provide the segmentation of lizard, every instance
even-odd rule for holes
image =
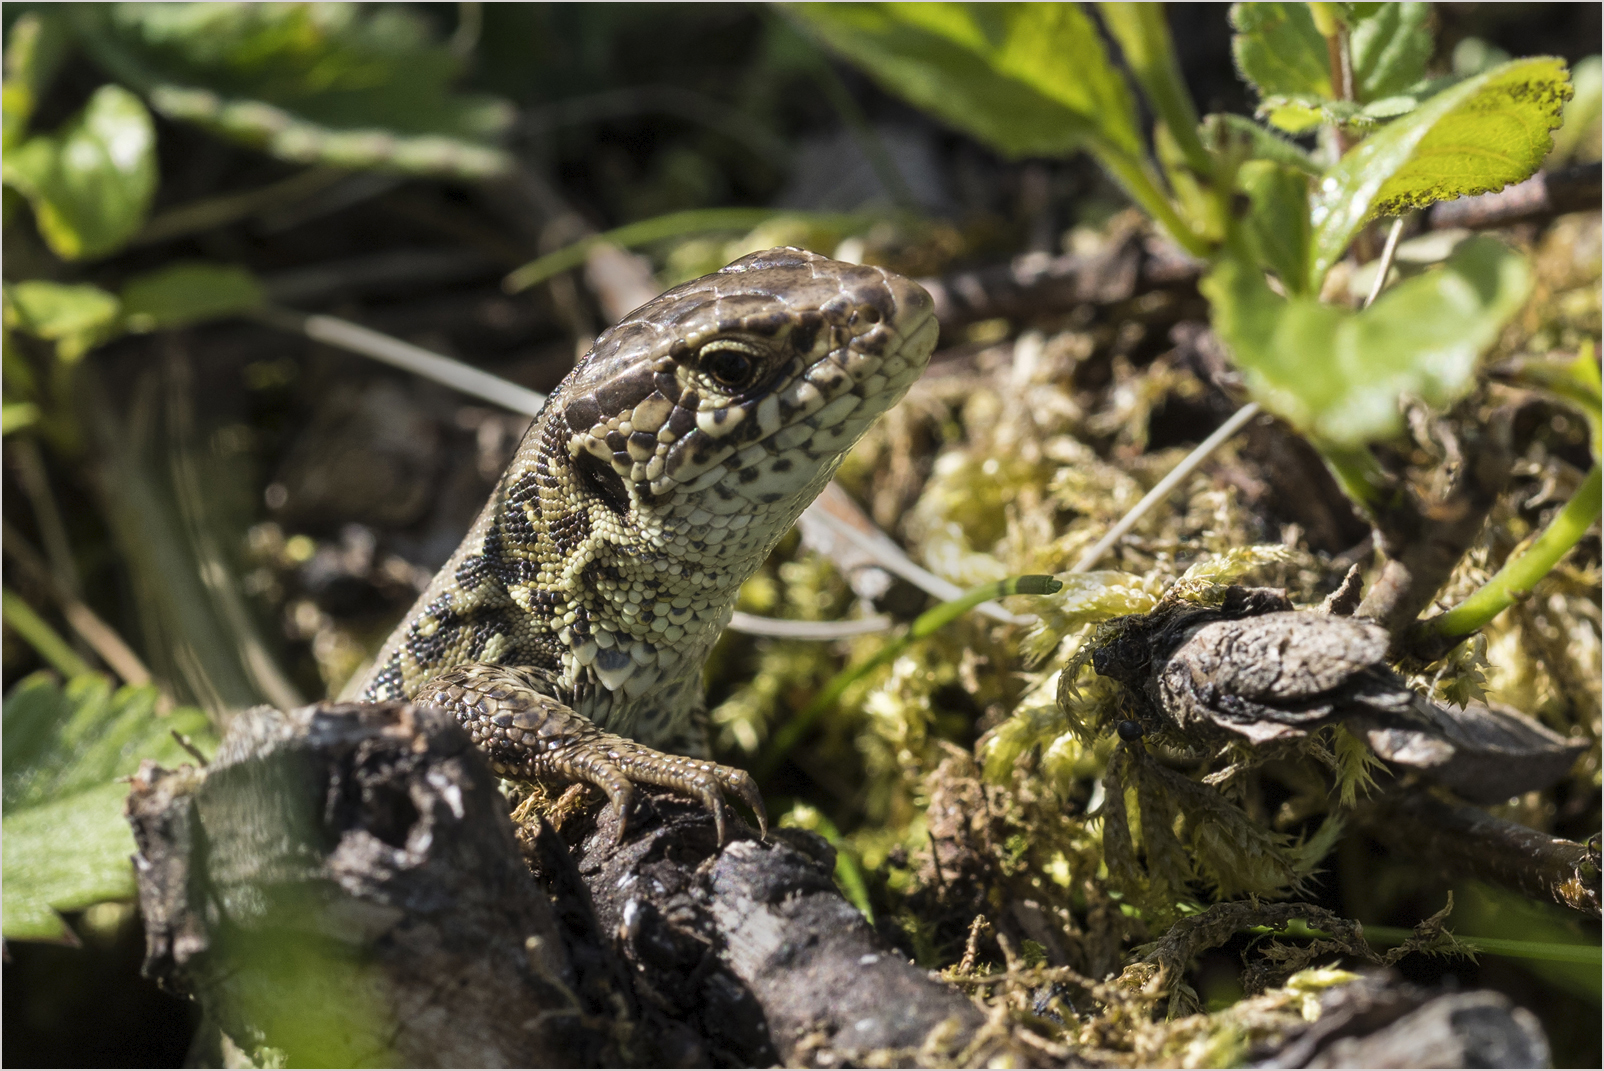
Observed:
[[[636,782],[667,787],[696,797],[713,812],[721,845],[726,839],[724,792],[748,804],[766,835],[763,801],[749,773],[709,760],[702,664],[733,613],[738,591],[824,486],[871,423],[903,396],[927,363],[938,333],[932,298],[918,284],[885,269],[839,262],[801,249],[778,248],[745,256],[712,274],[668,290],[604,331],[547,400],[467,535],[347,694],[366,701],[406,700],[447,710],[488,758],[492,771],[508,780],[589,782],[605,791],[623,834]]]

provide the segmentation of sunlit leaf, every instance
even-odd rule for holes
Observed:
[[[143,225],[156,187],[155,134],[151,117],[138,97],[113,84],[98,89],[85,108],[55,135],[33,137],[4,157],[3,180],[21,192],[32,205],[39,230],[54,253],[68,260],[100,257],[116,251]]]
[[[1076,5],[1016,3],[819,3],[798,5],[793,9],[820,38],[891,91],[1010,156],[1063,156],[1096,141],[1135,157],[1142,151],[1133,102],[1121,75],[1111,65],[1092,24]]]
[[[149,331],[176,327],[235,314],[258,306],[264,301],[264,293],[257,279],[245,268],[199,262],[174,264],[154,272],[134,277],[125,286],[121,295],[126,326],[132,331]]]
[[[30,402],[5,402],[0,408],[0,434],[10,434],[15,431],[31,426],[39,420],[41,414],[37,404]]]
[[[121,302],[113,295],[88,284],[67,285],[41,280],[26,280],[4,288],[4,313],[6,326],[56,343],[58,356],[67,361],[77,360],[91,348],[116,334],[120,323]]]
[[[1552,147],[1550,132],[1560,123],[1562,106],[1571,94],[1564,61],[1547,56],[1511,62],[1465,81],[1441,93],[1364,140],[1335,164],[1318,185],[1312,213],[1314,228],[1310,289],[1317,290],[1327,271],[1341,257],[1358,229],[1369,219],[1452,198],[1496,190],[1531,176]]]
[[[0,95],[3,100],[3,135],[0,144],[7,153],[20,144],[39,99],[49,84],[66,52],[70,36],[61,17],[46,11],[34,10],[21,15],[7,32],[4,85]]]
[[[1233,258],[1222,261],[1200,285],[1212,304],[1215,329],[1229,346],[1254,398],[1318,441],[1350,447],[1390,437],[1402,431],[1399,397],[1406,392],[1436,406],[1453,402],[1471,389],[1477,358],[1520,307],[1530,287],[1530,272],[1523,258],[1491,238],[1469,239],[1440,267],[1392,287],[1372,307],[1359,312],[1320,303],[1312,297],[1284,298],[1271,292],[1257,266]]]
[[[1307,4],[1295,2],[1233,3],[1229,20],[1236,33],[1232,39],[1232,53],[1241,76],[1255,87],[1261,97],[1280,95],[1305,95],[1328,99],[1339,96],[1333,91],[1326,40],[1317,29]]]
[[[1308,203],[1309,178],[1304,172],[1266,160],[1252,160],[1238,171],[1238,185],[1248,196],[1252,209],[1244,221],[1245,230],[1261,266],[1275,273],[1292,293],[1302,292],[1307,272],[1310,234]]]
[[[197,124],[290,161],[483,178],[506,171],[510,158],[492,142],[512,121],[511,107],[496,98],[456,93],[449,88],[461,65],[449,49],[432,41],[425,18],[401,5],[332,4],[129,4],[73,5],[74,24],[87,50],[102,67],[143,94],[164,116]]]
[[[5,700],[3,718],[4,813],[3,824],[3,932],[7,938],[58,939],[66,935],[57,911],[77,910],[108,899],[127,899],[135,893],[130,859],[135,845],[122,811],[128,787],[115,779],[134,773],[142,759],[149,758],[170,766],[191,760],[170,733],[182,732],[210,751],[217,737],[203,712],[182,707],[162,717],[155,712],[157,692],[153,686],[114,688],[105,678],[92,674],[75,678],[63,688],[50,673],[38,673],[22,680]]]

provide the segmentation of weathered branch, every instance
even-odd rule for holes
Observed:
[[[202,770],[143,768],[129,801],[148,938],[146,971],[167,986],[197,996],[222,1034],[210,1040],[257,1060],[275,1055],[292,1062],[434,1066],[798,1064],[1039,1063],[1041,1054],[1020,1044],[965,996],[902,958],[835,890],[832,849],[813,834],[785,830],[764,842],[739,822],[735,841],[721,847],[705,807],[663,792],[641,792],[621,845],[613,811],[595,807],[569,819],[570,846],[541,819],[516,834],[494,776],[454,722],[438,712],[405,704],[324,704],[284,714],[263,707],[239,715],[216,760]]]
[[[1449,873],[1490,881],[1535,899],[1548,900],[1596,918],[1600,916],[1600,859],[1597,850],[1504,820],[1473,807],[1446,803],[1422,792],[1401,792],[1385,795],[1360,813],[1365,830],[1405,859]]]
[[[1002,264],[918,280],[936,299],[937,316],[945,330],[994,317],[1036,315],[1065,310],[1083,304],[1112,304],[1152,288],[1193,283],[1208,266],[1157,239],[1142,242],[1129,238],[1095,255],[1029,253]],[[1537,175],[1503,191],[1436,204],[1427,214],[1423,223],[1428,231],[1455,228],[1488,229],[1544,220],[1567,212],[1599,209],[1600,165],[1595,163]]]
[[[834,852],[823,839],[803,831],[781,830],[763,842],[743,826],[735,841],[719,851],[711,818],[699,804],[652,791],[649,818],[634,817],[630,839],[614,850],[615,819],[609,810],[573,850],[604,932],[615,933],[643,999],[692,1022],[728,1052],[742,1052],[745,1062],[777,1059],[790,1066],[984,1063],[999,1055],[1021,1065],[1036,1063],[1040,1056],[1000,1038],[980,1051],[966,1051],[987,1016],[965,997],[913,965],[885,943],[834,887]]]
[[[1473,545],[1508,479],[1512,461],[1508,430],[1512,414],[1501,412],[1479,429],[1464,423],[1459,429],[1463,439],[1448,446],[1461,455],[1449,489],[1437,501],[1424,501],[1408,486],[1399,486],[1394,506],[1384,509],[1374,518],[1377,543],[1388,559],[1356,612],[1358,616],[1379,622],[1391,637],[1395,657],[1416,620],[1446,582],[1459,561]]]
[[[1497,192],[1439,203],[1430,208],[1426,216],[1426,228],[1434,230],[1454,228],[1488,229],[1541,220],[1565,213],[1599,209],[1601,194],[1601,164],[1594,162],[1550,172],[1540,172],[1525,181]]]
[[[403,704],[312,706],[287,715],[262,707],[240,715],[213,765],[169,771],[148,763],[135,781],[128,808],[140,851],[136,863],[147,933],[146,974],[199,997],[226,1040],[257,1060],[275,1049],[292,1063],[437,1066],[506,1066],[593,1063],[606,1058],[606,1043],[572,993],[574,976],[549,904],[522,863],[495,779],[465,736],[441,714]]]

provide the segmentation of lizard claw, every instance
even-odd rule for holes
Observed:
[[[596,785],[606,793],[618,817],[615,843],[623,840],[635,784],[653,784],[696,797],[713,812],[720,846],[728,841],[723,793],[730,792],[753,810],[762,837],[767,835],[767,817],[757,785],[745,771],[701,759],[665,753],[605,731],[558,700],[535,690],[536,680],[516,668],[475,664],[459,667],[428,682],[413,701],[433,704],[451,712],[488,756],[495,772],[508,778],[539,781],[552,776]]]

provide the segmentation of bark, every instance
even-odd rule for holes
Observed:
[[[1504,820],[1472,807],[1447,803],[1419,791],[1390,794],[1360,814],[1365,830],[1400,855],[1422,866],[1433,867],[1450,876],[1468,876],[1498,884],[1532,898],[1545,900],[1600,918],[1600,859],[1597,850]]]
[[[1322,994],[1320,1019],[1278,1050],[1254,1065],[1269,1068],[1486,1067],[1528,1068],[1550,1066],[1550,1049],[1537,1017],[1525,1009],[1513,1007],[1503,995],[1485,990],[1435,995],[1411,985],[1401,984],[1386,971]]]
[[[938,319],[947,330],[996,317],[1042,315],[1086,304],[1112,304],[1153,288],[1193,284],[1207,266],[1163,241],[1113,242],[1107,250],[1094,255],[1028,253],[1006,263],[918,280],[935,298]],[[1434,205],[1424,220],[1426,229],[1488,229],[1544,220],[1563,213],[1599,209],[1600,167],[1595,163],[1537,175],[1507,190]]]
[[[1392,638],[1392,657],[1402,656],[1410,630],[1480,534],[1486,520],[1508,480],[1513,459],[1508,433],[1515,412],[1508,409],[1496,412],[1484,428],[1461,425],[1462,441],[1446,443],[1455,467],[1451,484],[1440,498],[1427,501],[1409,487],[1400,483],[1393,503],[1379,510],[1374,518],[1376,541],[1388,559],[1356,613],[1384,626]]]
[[[914,966],[882,939],[834,887],[834,853],[820,837],[784,830],[764,840],[738,821],[733,842],[719,846],[711,816],[701,805],[663,792],[641,791],[622,843],[610,808],[572,808],[560,834],[540,818],[515,829],[493,774],[453,721],[433,709],[394,704],[319,704],[286,715],[263,707],[238,716],[215,761],[202,769],[142,768],[129,802],[148,939],[146,974],[204,1004],[213,1046],[195,1058],[358,1065],[473,1066],[895,1065],[1041,1061],[960,992]]]
[[[146,972],[166,987],[197,996],[230,1046],[257,1063],[277,1052],[292,1063],[491,1067],[593,1063],[605,1053],[605,1038],[589,1026],[572,993],[574,975],[548,902],[522,864],[495,780],[464,735],[437,713],[400,704],[307,707],[288,716],[264,707],[240,715],[216,760],[203,770],[146,765],[135,781],[128,808],[139,850],[136,865],[147,932]],[[222,1053],[196,1053],[209,1064]]]
[[[968,999],[911,963],[884,942],[859,912],[841,897],[833,881],[834,852],[822,838],[801,830],[779,830],[762,842],[743,824],[732,843],[719,850],[711,817],[695,802],[653,790],[648,818],[632,817],[633,832],[615,849],[616,818],[604,810],[597,826],[575,838],[573,854],[603,932],[616,934],[642,1000],[713,1039],[717,1053],[748,1063],[780,1061],[790,1066],[815,1066],[983,1063],[998,1056],[1033,1065],[1039,1056],[1006,1040],[970,1046],[987,1016]]]
[[[1435,230],[1453,228],[1486,229],[1546,219],[1556,215],[1577,211],[1598,210],[1601,196],[1600,163],[1571,166],[1554,172],[1540,172],[1527,180],[1497,192],[1435,204],[1427,213],[1426,226]]]

